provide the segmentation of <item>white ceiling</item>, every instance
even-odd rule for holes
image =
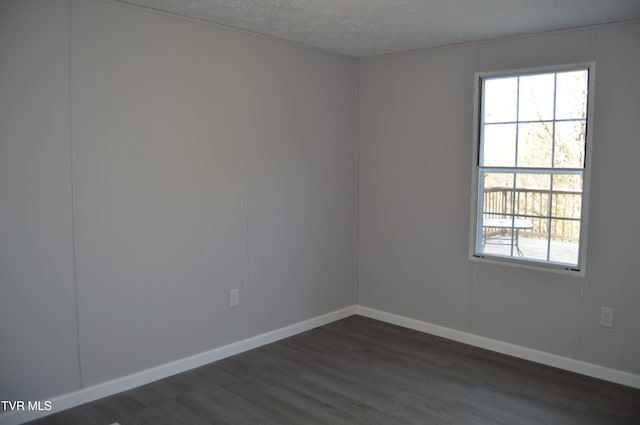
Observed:
[[[124,2],[249,31],[330,51],[358,57],[373,56],[465,42],[606,23],[640,18],[640,0],[119,0]]]

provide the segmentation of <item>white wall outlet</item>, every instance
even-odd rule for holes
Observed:
[[[231,289],[229,292],[229,307],[234,307],[238,306],[239,302],[239,289]]]
[[[601,326],[606,327],[613,328],[614,314],[614,309],[612,308],[605,307],[601,307],[600,324]]]

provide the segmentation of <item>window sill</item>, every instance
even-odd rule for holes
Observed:
[[[548,272],[566,275],[576,277],[585,277],[585,267],[579,268],[564,264],[543,262],[537,262],[529,260],[518,260],[517,258],[496,256],[492,255],[471,253],[469,259],[472,261],[480,263],[491,264],[516,268]]]

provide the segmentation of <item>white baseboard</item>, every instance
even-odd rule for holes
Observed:
[[[47,411],[11,411],[0,414],[0,425],[16,425],[52,414],[134,388],[229,357],[315,328],[353,315],[356,311],[356,306],[354,305],[288,326],[207,351],[120,378],[50,399],[53,410]]]
[[[565,370],[600,379],[640,389],[640,375],[609,368],[582,361],[553,354],[504,342],[417,320],[362,306],[356,306],[356,314],[426,333],[481,348]]]

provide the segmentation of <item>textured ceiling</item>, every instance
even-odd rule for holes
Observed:
[[[124,2],[249,31],[330,51],[358,57],[379,55],[471,41],[599,24],[640,18],[640,0],[119,0]]]

